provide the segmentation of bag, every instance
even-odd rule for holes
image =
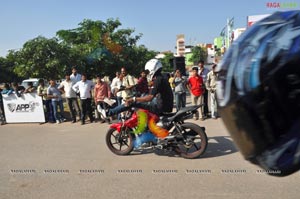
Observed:
[[[107,98],[103,98],[105,99],[103,101],[108,104],[108,105],[112,107],[116,102],[116,100]]]

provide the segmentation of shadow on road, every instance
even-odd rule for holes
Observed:
[[[206,150],[204,154],[199,157],[198,159],[209,158],[217,157],[227,155],[238,152],[238,151],[233,142],[231,141],[230,136],[218,136],[214,137],[209,137],[208,140],[208,145]],[[160,156],[176,157],[180,157],[178,154],[172,151],[155,150],[149,149],[151,150],[136,150],[131,153],[131,155],[142,155],[149,154],[153,153]]]
[[[235,153],[238,151],[233,142],[231,141],[230,136],[218,136],[214,137],[209,137],[208,144],[206,151],[200,158],[209,158],[222,156],[227,155],[234,153]]]
[[[159,156],[177,157],[181,157],[179,155],[172,151],[168,151],[153,149],[155,150],[151,149],[148,149],[150,150],[136,150],[132,152],[131,151],[131,155],[142,155],[151,154],[155,154]]]

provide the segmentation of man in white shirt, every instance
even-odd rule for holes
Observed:
[[[204,61],[202,60],[200,60],[198,64],[199,68],[199,74],[203,79],[204,84],[202,85],[204,85],[203,92],[204,90],[203,95],[203,102],[204,106],[202,106],[202,111],[204,119],[205,118],[207,118],[208,112],[208,90],[205,88],[205,84],[207,80],[207,75],[209,72],[209,70],[208,69],[204,67]]]
[[[81,74],[77,73],[77,71],[76,67],[73,67],[72,70],[72,74],[70,76],[71,81],[75,84],[80,81],[81,81]]]
[[[84,73],[81,78],[81,81],[77,82],[76,84],[72,86],[72,88],[77,94],[79,91],[80,95],[81,105],[81,123],[82,125],[85,124],[85,118],[87,113],[88,115],[92,124],[94,122],[94,118],[92,113],[91,100],[92,96],[91,95],[91,91],[92,91],[94,87],[94,83],[92,81],[88,80],[87,81],[87,77]]]
[[[121,92],[118,92],[122,86],[123,76],[122,74],[121,76],[119,72],[116,72],[116,76],[112,81],[111,86],[110,84],[111,88],[111,91],[114,96],[118,98],[117,101],[118,101],[118,105],[120,105],[121,104],[122,94]]]
[[[121,89],[123,82],[123,75],[118,72],[116,72],[116,77],[112,80],[111,87],[111,92],[113,93],[117,100],[117,104],[118,106],[122,104],[122,92],[117,92]],[[118,114],[118,120],[121,120],[121,116],[122,115]]]
[[[119,80],[120,73],[118,71],[115,73],[116,75],[113,79],[111,83],[111,90],[114,95],[114,90],[113,92],[114,88],[118,88],[117,87]]]
[[[77,97],[75,92],[72,88],[72,86],[75,84],[71,81],[69,73],[65,75],[66,80],[60,83],[59,87],[57,88],[63,93],[65,93],[65,98],[66,96],[67,102],[69,107],[72,120],[72,123],[75,123],[76,121],[76,113],[77,112],[79,116],[80,119],[81,117],[81,111],[78,104]],[[75,109],[77,111],[75,113]]]

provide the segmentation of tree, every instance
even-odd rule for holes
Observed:
[[[195,64],[199,62],[201,60],[203,60],[205,63],[207,59],[207,52],[206,48],[200,47],[201,46],[196,46],[192,48],[192,55],[190,59],[189,60],[189,61],[194,63]]]
[[[15,81],[20,81],[21,79],[20,77],[15,74],[13,70],[14,68],[14,59],[9,55],[8,54],[7,58],[0,57],[0,83],[4,83],[5,82],[9,83]]]
[[[170,60],[174,58],[174,57],[173,53],[169,52],[171,53],[166,53],[164,58],[160,59],[160,60],[162,63],[163,67],[163,71],[166,72],[172,72],[174,70],[170,62]]]
[[[136,72],[135,69],[141,65],[146,57],[152,56],[153,52],[148,51],[148,49],[143,46],[137,46],[137,42],[143,34],[133,35],[134,31],[133,29],[119,29],[121,22],[117,19],[108,19],[105,23],[99,20],[95,21],[85,19],[80,23],[78,28],[70,30],[61,30],[56,33],[60,41],[65,45],[71,48],[74,53],[75,51],[77,56],[76,65],[83,65],[86,73],[93,74],[101,73],[107,75],[112,75],[123,66],[128,67],[128,71]]]
[[[118,19],[109,19],[104,22],[99,20],[95,21],[86,19],[79,23],[77,28],[69,30],[58,30],[57,37],[48,39],[44,37],[40,36],[26,42],[20,50],[16,51],[10,51],[9,56],[9,63],[13,73],[23,78],[36,77],[61,79],[66,72],[69,73],[72,66],[76,66],[81,73],[87,73],[94,77],[98,74],[114,76],[115,72],[124,66],[127,67],[129,72],[134,75],[138,75],[147,61],[155,56],[156,52],[148,50],[144,45],[137,46],[137,42],[143,34],[134,35],[134,29],[120,29],[121,23]],[[0,71],[4,71],[2,62],[0,62],[1,66]]]
[[[137,77],[139,76],[141,71],[143,70],[145,65],[150,59],[154,58],[157,53],[156,51],[152,51],[147,49],[144,45],[139,45],[141,46],[135,46],[129,50],[131,50],[127,60],[124,60],[125,65],[123,66],[127,66],[129,72],[133,75]]]
[[[56,38],[48,39],[40,36],[26,42],[23,47],[20,51],[12,52],[15,60],[15,67],[14,72],[18,75],[25,78],[33,77],[50,78],[54,78],[56,79],[63,78],[68,65],[70,62],[70,49],[67,47],[58,43],[58,41]]]

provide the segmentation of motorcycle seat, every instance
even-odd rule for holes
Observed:
[[[172,116],[168,117],[168,121],[171,121],[169,122],[176,120],[178,118],[180,118],[185,115],[189,115],[193,113],[195,111],[200,107],[202,106],[200,105],[193,105],[195,106],[191,106],[185,107],[181,109]]]
[[[160,114],[160,116],[165,117],[171,117],[175,115],[177,113],[175,112],[164,112]]]

